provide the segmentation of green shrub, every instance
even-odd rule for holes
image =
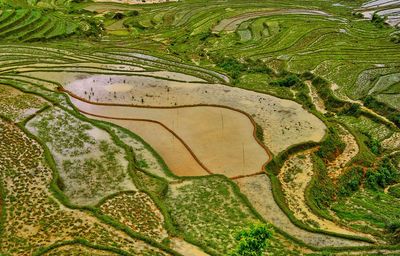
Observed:
[[[359,188],[362,182],[363,176],[363,171],[361,167],[354,167],[348,171],[341,176],[337,184],[339,197],[340,196],[348,196],[359,190]]]
[[[234,79],[238,79],[242,75],[246,73],[251,73],[272,74],[273,72],[265,63],[260,60],[256,60],[248,59],[242,62],[232,57],[223,57],[216,55],[212,57],[218,68],[222,68],[226,72]],[[208,37],[212,35],[211,31],[210,33],[207,33]]]
[[[335,196],[336,190],[332,181],[329,177],[325,166],[322,160],[317,156],[313,154],[314,170],[315,174],[312,181],[309,186],[308,191],[309,191],[307,199],[309,204],[311,204],[313,209],[317,208],[320,212],[326,210],[332,202]]]
[[[139,11],[135,10],[131,10],[129,11],[128,11],[124,14],[129,17],[134,17],[139,15]]]
[[[318,95],[324,100],[325,106],[328,111],[333,112],[339,112],[343,110],[343,108],[348,107],[349,103],[341,100],[336,97],[332,92],[330,88],[329,83],[328,81],[320,77],[314,77],[312,80],[312,84],[317,90]]]
[[[270,83],[271,85],[275,85],[285,87],[292,87],[301,83],[303,82],[301,80],[297,75],[293,74],[289,74],[282,78],[275,80]]]
[[[332,127],[331,126],[328,130],[328,135],[326,139],[321,143],[320,148],[317,152],[318,157],[319,157],[325,161],[323,162],[329,162],[335,159],[337,155],[341,154],[347,145],[343,142],[341,140],[336,129]]]
[[[240,74],[246,70],[246,69],[245,65],[234,58],[230,57],[226,58],[223,58],[217,62],[217,66],[221,68],[227,72],[233,79],[235,79],[239,78]]]
[[[399,180],[399,171],[392,165],[388,159],[384,159],[381,164],[377,169],[378,170],[369,169],[367,170],[366,175],[366,187],[370,188],[371,189],[376,190],[380,188],[384,188],[388,185],[392,184]]]
[[[390,39],[391,42],[398,44],[400,44],[400,33],[398,33],[393,35],[392,35]]]
[[[364,17],[362,13],[358,12],[354,12],[351,14],[357,18],[363,18]]]
[[[339,114],[342,115],[350,115],[355,117],[359,117],[362,113],[361,109],[361,105],[356,103],[351,103],[351,104],[345,107],[344,108]]]
[[[312,73],[308,71],[305,72],[301,74],[301,78],[305,80],[313,80],[315,77],[316,76]]]
[[[385,26],[385,18],[381,16],[376,13],[374,13],[371,20],[372,23],[379,28],[381,28]]]
[[[231,254],[233,256],[261,256],[267,246],[267,240],[272,237],[272,233],[271,229],[264,224],[252,224],[250,227],[241,231],[237,234],[236,239],[239,243],[235,249]]]
[[[366,139],[365,143],[370,150],[373,154],[377,155],[381,153],[381,145],[380,141],[372,137],[369,133],[365,132],[363,134],[367,137],[367,141]]]
[[[264,137],[263,128],[258,124],[256,124],[256,136],[259,141],[262,142],[264,141]]]

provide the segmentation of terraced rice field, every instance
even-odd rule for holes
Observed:
[[[399,1],[385,0],[377,0],[373,1],[369,1],[361,5],[361,7],[357,10],[362,13],[365,18],[367,18],[371,19],[373,14],[375,13],[380,16],[382,16],[386,18],[386,22],[392,26],[399,26],[400,22],[400,3],[397,2]]]
[[[66,112],[64,112],[60,109],[50,109],[41,113],[27,123],[27,127],[30,132],[44,141],[51,151],[57,166],[60,171],[60,176],[64,185],[66,195],[70,198],[73,203],[81,205],[95,204],[102,198],[119,191],[130,190],[136,190],[135,186],[130,180],[127,172],[128,166],[128,162],[124,157],[123,148],[115,146],[111,138],[106,132],[80,120]],[[75,132],[66,132],[72,130]]]
[[[120,247],[134,254],[161,252],[157,249],[139,240],[135,240],[118,230],[108,227],[92,216],[76,210],[69,209],[59,203],[47,189],[52,179],[52,171],[47,165],[44,158],[43,151],[38,143],[26,136],[20,128],[8,122],[0,121],[1,132],[0,146],[2,155],[1,162],[2,186],[8,195],[4,202],[7,208],[15,209],[15,211],[8,211],[4,217],[6,221],[2,235],[2,253],[18,255],[35,253],[61,241],[85,238],[94,243]],[[16,152],[21,162],[13,161]],[[24,154],[29,148],[30,155]],[[92,251],[89,246],[87,250]]]
[[[225,255],[399,255],[400,111],[400,34],[398,30],[398,2],[389,0],[367,1],[287,1],[201,1],[125,0],[121,1],[3,0],[0,6],[0,255],[182,255],[186,256]],[[268,231],[265,250],[246,254],[239,253],[244,243],[236,237],[258,226]]]
[[[212,173],[216,173],[223,174],[230,177],[253,174],[262,171],[264,164],[269,160],[269,156],[266,150],[258,144],[253,136],[253,132],[255,128],[249,119],[245,115],[225,108],[207,107],[196,107],[172,109],[158,109],[123,107],[116,106],[94,105],[75,99],[71,99],[72,103],[81,111],[90,115],[109,118],[112,123],[112,119],[133,120],[148,120],[140,124],[146,126],[147,121],[161,125],[174,135],[173,140],[181,140],[185,147],[203,167],[206,170]],[[126,127],[131,127],[129,122],[124,122]],[[191,176],[190,171],[182,176]],[[135,122],[131,130],[135,133]],[[184,165],[180,169],[190,166]],[[205,145],[203,141],[209,141]]]
[[[46,102],[42,99],[33,95],[25,94],[20,92],[20,91],[8,86],[4,85],[0,85],[0,96],[1,94],[0,103],[0,114],[5,117],[14,121],[22,121],[23,119],[28,117],[47,105]]]
[[[255,122],[263,128],[264,142],[273,153],[278,153],[290,145],[312,140],[317,141],[323,137],[325,128],[323,123],[307,112],[298,104],[267,95],[218,84],[201,84],[164,80],[148,77],[136,77],[112,76],[107,79],[103,76],[94,76],[89,78],[78,79],[72,82],[65,82],[66,89],[79,97],[90,101],[102,103],[132,104],[141,107],[166,107],[208,105],[228,107],[245,112],[253,118]],[[281,142],[283,137],[287,138],[285,142]]]

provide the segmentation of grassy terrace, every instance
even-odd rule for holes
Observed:
[[[188,251],[197,252],[192,255],[227,255],[239,244],[234,235],[254,223],[274,223],[274,232],[264,255],[330,255],[350,253],[356,255],[400,254],[400,141],[400,45],[390,38],[399,31],[389,26],[380,26],[351,13],[365,1],[360,0],[250,1],[231,0],[224,2],[193,0],[150,5],[134,5],[56,0],[18,1],[0,0],[0,255],[187,255]],[[83,115],[58,88],[67,84],[73,72],[79,75],[116,75],[138,77],[155,77],[154,72],[171,72],[166,76],[158,75],[158,79],[171,84],[177,80],[171,74],[190,75],[212,86],[219,83],[295,101],[324,122],[327,128],[323,141],[292,145],[276,153],[265,167],[268,184],[252,183],[244,177],[235,182],[221,175],[198,177],[178,177],[172,174],[162,157],[145,141],[127,129]],[[259,129],[264,124],[257,124],[255,134],[261,142],[266,134]],[[254,196],[252,192],[262,189],[264,198]],[[296,227],[287,231],[289,222]],[[265,214],[270,209],[276,212]]]

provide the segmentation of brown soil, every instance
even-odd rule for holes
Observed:
[[[312,86],[311,81],[305,81],[305,83],[308,87],[310,91],[310,96],[317,110],[318,111],[324,114],[328,111],[326,109],[325,106],[324,101],[321,99],[317,93],[316,89]]]
[[[187,242],[182,239],[178,238],[172,238],[171,241],[171,245],[170,243],[171,248],[185,256],[207,256],[210,255],[204,252],[198,247],[191,244]]]
[[[342,141],[346,144],[346,146],[343,152],[335,158],[335,160],[327,164],[328,173],[330,177],[334,180],[335,180],[342,174],[345,169],[345,165],[354,157],[358,154],[359,150],[359,148],[356,140],[354,136],[342,126],[340,126],[340,132],[339,136]]]

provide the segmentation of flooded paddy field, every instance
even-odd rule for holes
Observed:
[[[81,79],[77,78],[76,80],[68,79],[64,86],[66,90],[70,91],[80,97],[93,102],[126,104],[146,107],[169,107],[199,105],[220,105],[242,111],[251,116],[257,124],[262,127],[264,136],[264,144],[275,154],[294,144],[309,141],[320,141],[325,133],[325,125],[316,117],[306,111],[297,103],[272,96],[242,89],[219,84],[189,83],[165,80],[151,77],[140,77],[95,75],[91,76],[81,74]],[[72,77],[77,77],[77,74],[71,74]]]
[[[198,170],[205,169],[211,173],[223,174],[230,177],[253,174],[263,171],[263,166],[270,158],[267,152],[256,140],[253,135],[255,127],[246,115],[229,109],[209,106],[188,107],[171,109],[134,107],[91,104],[72,97],[71,102],[80,110],[85,113],[100,116],[106,118],[111,122],[132,130],[150,140],[149,143],[162,150],[164,158],[173,154],[177,154],[179,158],[175,162],[169,156],[166,163],[176,163],[177,173],[184,176],[192,176],[191,170],[194,170],[194,174],[201,174]],[[179,152],[187,151],[193,156],[186,157],[187,161],[182,162]],[[198,167],[199,162],[203,168]],[[188,165],[188,160],[193,163]],[[160,128],[166,130],[160,132]],[[195,157],[195,162],[191,161]]]

